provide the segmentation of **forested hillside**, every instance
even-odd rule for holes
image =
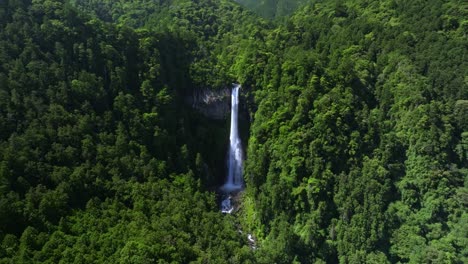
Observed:
[[[466,263],[468,259],[467,189],[468,179],[467,138],[468,74],[467,51],[467,5],[456,1],[403,2],[399,1],[324,1],[309,6],[296,13],[283,25],[269,33],[262,52],[271,54],[262,68],[262,76],[253,77],[260,88],[254,93],[258,107],[252,126],[244,178],[248,181],[245,208],[245,223],[264,238],[264,248],[270,247],[269,256],[277,262],[288,263],[297,260],[301,262],[354,263]]]
[[[239,3],[252,10],[258,14],[266,18],[277,18],[284,17],[289,15],[295,11],[307,2],[306,0],[235,0]]]
[[[169,18],[180,19],[169,22],[158,31],[132,28],[133,24],[106,22],[91,14],[79,11],[67,1],[2,1],[0,21],[0,233],[2,263],[134,263],[163,262],[186,263],[193,261],[220,263],[225,261],[242,262],[252,254],[234,225],[232,217],[221,215],[213,193],[205,190],[216,181],[207,177],[205,154],[214,147],[208,143],[214,136],[209,123],[182,106],[182,95],[198,81],[197,65],[210,58],[199,55],[204,38],[213,38],[225,34],[216,28],[212,32],[203,26],[209,24],[196,9],[213,15],[214,27],[234,27],[229,21],[220,21],[212,9],[217,8],[227,15],[242,16],[242,9],[225,1],[223,6],[213,5],[208,9],[188,2]]]
[[[269,22],[229,0],[132,0],[8,0],[0,2],[0,263],[468,263],[468,4],[458,0],[402,1],[328,0],[310,1],[282,21]],[[209,120],[183,102],[194,89],[221,89],[234,82],[242,83],[243,102],[251,117],[244,172],[245,186],[237,214],[221,214],[215,190],[225,177],[216,167],[223,160],[229,138],[227,122]],[[273,1],[276,8],[260,15],[270,17],[287,15],[299,6],[299,1]],[[256,240],[255,250],[249,245],[246,234],[251,232]]]

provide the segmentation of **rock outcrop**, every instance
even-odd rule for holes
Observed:
[[[228,118],[230,114],[230,88],[224,88],[222,89],[194,89],[191,96],[186,97],[186,102],[206,117],[218,120],[222,120]]]

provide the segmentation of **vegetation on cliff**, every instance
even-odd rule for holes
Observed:
[[[271,23],[234,2],[223,0],[112,1],[108,0],[10,0],[0,3],[0,263],[410,263],[468,263],[468,117],[467,6],[459,1],[330,1],[308,1],[289,17]],[[221,88],[235,81],[242,83],[245,103],[252,116],[244,172],[246,187],[237,218],[220,214],[213,188],[225,178],[220,168],[227,142],[227,122],[210,122],[184,104],[184,97],[196,88]],[[246,232],[252,232],[257,239],[257,250],[249,248]]]

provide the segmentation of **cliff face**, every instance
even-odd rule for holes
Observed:
[[[230,88],[224,88],[222,89],[213,90],[211,89],[194,89],[191,96],[186,97],[186,102],[206,117],[218,120],[222,120],[228,118],[230,114]]]

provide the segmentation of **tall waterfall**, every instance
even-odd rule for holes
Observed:
[[[243,160],[241,140],[240,140],[238,132],[238,115],[239,93],[240,85],[235,84],[232,90],[231,95],[231,116],[230,139],[230,143],[228,157],[228,172],[226,182],[222,187],[222,190],[226,193],[228,193],[242,189],[243,185],[242,170],[242,164]],[[222,201],[222,212],[229,213],[233,210],[230,197],[228,197]]]

